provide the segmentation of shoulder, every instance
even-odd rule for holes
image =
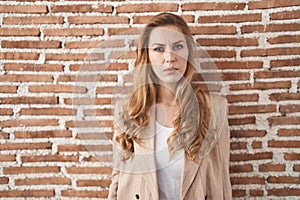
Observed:
[[[228,103],[226,97],[223,95],[211,93],[210,95],[211,109],[210,107],[211,113],[211,124],[212,128],[215,128],[222,127],[224,123],[226,123],[228,111]]]

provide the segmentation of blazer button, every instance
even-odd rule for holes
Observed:
[[[135,195],[136,199],[140,199],[140,196],[137,194]]]

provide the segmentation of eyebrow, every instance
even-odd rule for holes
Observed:
[[[160,46],[165,46],[165,44],[158,43],[155,43],[151,45],[153,46],[157,45]],[[185,41],[182,40],[180,40],[174,43],[172,44],[177,44]]]

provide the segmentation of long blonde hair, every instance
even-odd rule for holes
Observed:
[[[156,100],[157,86],[155,83],[156,76],[152,70],[148,55],[148,44],[151,31],[155,28],[170,25],[176,26],[185,36],[189,51],[187,68],[183,79],[181,79],[176,90],[176,97],[180,102],[180,110],[177,112],[173,121],[174,130],[169,137],[167,141],[168,144],[170,157],[178,150],[183,148],[187,157],[191,160],[195,160],[196,156],[207,133],[211,117],[210,106],[210,96],[208,92],[201,89],[193,83],[193,78],[196,71],[192,63],[195,56],[196,46],[189,28],[184,20],[180,17],[176,15],[168,13],[162,13],[152,18],[146,26],[140,36],[135,64],[136,73],[133,80],[134,89],[129,98],[126,108],[122,114],[123,123],[126,127],[124,132],[116,137],[116,141],[121,145],[122,149],[130,152],[134,152],[133,140],[142,146],[142,140],[138,137],[141,130],[150,123],[149,113],[150,107],[154,105]],[[190,98],[194,96],[196,98]]]

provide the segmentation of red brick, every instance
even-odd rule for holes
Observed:
[[[259,196],[264,196],[264,191],[262,190],[257,189],[255,190],[250,190],[250,196],[254,197]]]
[[[242,153],[236,154],[231,154],[230,157],[230,161],[235,162],[247,161],[256,160],[265,160],[272,159],[273,157],[273,153],[271,152],[262,152],[264,153],[247,154]]]
[[[236,52],[233,50],[207,50],[207,52],[211,58],[234,58],[236,56]]]
[[[0,98],[1,105],[2,104],[58,104],[58,98],[56,97],[29,97],[23,96],[25,97],[14,97]]]
[[[56,166],[45,166],[31,167],[27,167],[21,166],[23,167],[4,167],[3,169],[3,173],[6,174],[24,174],[41,173],[56,173],[60,172],[60,167]]]
[[[0,183],[1,185],[6,184],[10,183],[9,182],[9,178],[7,177],[0,177]]]
[[[43,143],[28,143],[22,142],[24,143],[10,143],[0,144],[0,150],[27,150],[44,149],[51,149],[52,147],[52,143],[45,142]]]
[[[21,24],[19,25],[28,24],[63,24],[64,22],[64,18],[61,16],[27,16],[25,17],[4,17],[3,20],[3,24]]]
[[[242,114],[259,113],[263,113],[276,112],[276,105],[256,105],[254,106],[230,106],[229,109],[229,114]]]
[[[300,93],[286,93],[282,92],[284,93],[274,93],[269,95],[270,100],[275,101],[279,101],[294,100],[299,100],[300,98]]]
[[[190,26],[191,33],[196,35],[203,34],[207,34],[214,35],[214,34],[218,35],[222,34],[223,35],[231,35],[236,34],[236,28],[233,26],[227,26],[222,25],[218,26]]]
[[[56,28],[50,29],[52,28],[48,28],[44,29],[44,35],[47,36],[64,36],[68,37],[73,36],[101,36],[104,34],[104,30],[101,28],[60,28],[54,29]]]
[[[113,110],[111,109],[104,108],[102,109],[89,109],[83,110],[83,114],[86,116],[109,116],[113,114]]]
[[[53,76],[51,75],[47,75],[29,74],[6,74],[4,75],[0,75],[0,82],[52,82],[53,80]]]
[[[67,171],[68,174],[111,174],[112,170],[110,167],[67,167],[66,171]]]
[[[68,17],[70,18],[68,20],[70,24],[127,24],[129,23],[129,19],[128,17],[118,16],[76,16],[72,17]]]
[[[247,185],[252,184],[259,184],[261,185],[265,184],[265,178],[255,177],[233,177],[231,178],[231,182],[233,185],[237,185],[242,184],[242,185],[247,184]]]
[[[108,191],[100,191],[90,190],[92,191],[86,190],[64,190],[60,192],[63,197],[77,197],[97,198],[107,198],[108,194]]]
[[[194,76],[195,80],[202,81],[219,81],[220,79],[224,81],[235,80],[246,80],[250,79],[250,74],[247,72],[234,72],[219,74],[216,75],[216,73],[208,73],[204,72],[206,73],[196,74]]]
[[[12,154],[1,154],[0,157],[0,162],[12,162],[16,161],[16,155]]]
[[[240,102],[257,102],[259,99],[259,95],[257,94],[239,94],[235,95],[228,95],[226,96],[227,100],[229,103]]]
[[[37,28],[0,28],[0,36],[38,36],[40,34],[40,30]]]
[[[79,162],[79,156],[67,155],[60,155],[56,154],[56,155],[49,154],[49,155],[27,156],[21,156],[21,159],[23,163],[30,162]]]
[[[268,195],[269,196],[300,196],[300,189],[298,188],[290,188],[284,187],[286,188],[271,189],[267,189]]]
[[[97,155],[96,157],[94,156],[88,156],[90,157],[83,158],[83,161],[88,162],[98,162],[96,163],[103,162],[112,162],[112,156],[101,156]]]
[[[253,149],[262,149],[262,142],[258,141],[253,141],[251,145]]]
[[[54,190],[10,190],[6,191],[0,191],[0,197],[54,197],[55,193]]]
[[[283,11],[279,12],[271,13],[270,18],[272,20],[280,20],[295,19],[299,19],[300,17],[300,15],[299,10],[294,10],[296,11]]]
[[[13,115],[13,110],[11,109],[0,108],[0,116],[3,115]],[[1,91],[1,86],[0,88],[0,93]]]
[[[258,61],[228,61],[224,62],[220,61],[216,61],[215,63],[218,69],[254,69],[261,68],[263,67],[263,63]],[[206,69],[208,68],[209,70],[209,67],[206,67],[206,63],[201,63],[201,68]]]
[[[267,42],[271,44],[276,44],[291,43],[299,43],[300,41],[300,35],[293,35],[285,36],[287,35],[283,35],[279,36],[270,38],[267,39]]]
[[[291,86],[291,82],[289,81],[276,81],[274,82],[255,82],[252,84],[253,83],[237,84],[231,84],[229,88],[233,91],[238,90],[260,90],[277,89],[289,89]]]
[[[263,165],[259,165],[259,171],[262,172],[284,172],[286,168],[287,167],[283,164],[261,164]]]
[[[72,115],[70,116],[76,115],[76,109],[66,108],[22,108],[19,113],[20,113],[20,115],[54,115],[59,115],[57,116],[66,115]]]
[[[54,177],[52,178],[33,178],[19,179],[15,179],[15,185],[19,186],[26,185],[71,185],[71,179],[67,178],[58,177]]]
[[[264,57],[267,56],[286,55],[299,55],[300,53],[300,48],[296,47],[283,47],[279,48],[263,49],[241,50],[241,56],[243,57],[260,56]]]
[[[300,172],[300,165],[294,165],[293,171],[294,170],[296,172]]]
[[[69,130],[47,130],[45,131],[26,132],[14,132],[15,137],[18,138],[68,138],[72,137],[72,132]]]
[[[0,59],[7,60],[38,60],[39,58],[39,53],[27,52],[0,52]]]
[[[213,3],[207,2],[203,2],[205,3],[186,3],[182,5],[182,10],[185,11],[190,11],[207,10],[243,10],[245,6],[245,3],[235,3],[211,2]]]
[[[50,93],[85,93],[87,92],[87,88],[85,86],[81,86],[65,85],[54,84],[52,85],[39,85],[29,86],[29,92],[41,93],[42,92],[47,93],[45,92]]]
[[[300,104],[293,104],[289,105],[280,105],[279,111],[282,113],[287,113],[296,112],[300,112]]]
[[[232,196],[237,198],[238,197],[242,197],[246,196],[246,191],[244,190],[239,190],[236,189],[232,190]]]
[[[61,44],[61,42],[57,41],[27,41],[23,40],[21,41],[2,41],[1,45],[2,45],[3,48],[35,48],[39,49],[40,48],[44,49],[49,48],[60,48]]]
[[[247,142],[231,142],[230,145],[230,149],[233,150],[247,149]]]
[[[242,118],[238,118],[230,119],[228,120],[230,125],[240,125],[251,124],[255,124],[255,117],[244,117]]]
[[[216,38],[212,39],[206,38],[202,39],[201,37],[201,39],[197,39],[197,41],[200,45],[201,46],[258,46],[258,40],[255,38]]]
[[[106,188],[110,186],[111,180],[77,180],[76,183],[77,186],[82,187],[88,187],[90,186],[95,187],[99,187]]]
[[[264,130],[231,130],[230,132],[230,136],[233,138],[242,138],[259,137],[264,137],[266,135],[266,131]]]
[[[267,180],[269,183],[273,183],[288,184],[300,184],[300,178],[298,177],[282,176],[277,177],[271,176],[267,178]]]
[[[282,137],[291,136],[300,136],[300,129],[279,129],[278,132],[278,136],[284,136]]]
[[[92,133],[78,133],[76,136],[77,139],[86,140],[104,140],[111,139],[112,133],[110,132],[99,133],[95,133],[91,132]]]
[[[173,11],[177,11],[178,9],[178,5],[173,3],[153,3],[151,4],[130,4],[121,5],[117,7],[117,13],[126,13],[143,12],[160,12]]]
[[[110,145],[59,145],[58,147],[58,151],[61,152],[70,152],[87,151],[96,151],[101,152],[106,151],[110,151],[112,150],[112,146]]]
[[[37,72],[44,71],[55,71],[62,72],[63,70],[63,65],[55,64],[28,64],[10,63],[5,63],[4,65],[4,69],[10,71],[33,71]]]
[[[268,120],[270,125],[298,125],[300,122],[300,117],[293,116],[289,117],[291,116],[279,116],[275,117],[269,117]]]
[[[47,7],[46,5],[0,5],[0,12],[3,13],[46,13],[48,12]]]
[[[272,141],[268,141],[268,147],[275,148],[300,148],[300,141],[294,140],[284,141],[280,141],[270,140]]]
[[[5,85],[1,85],[0,88],[0,93],[16,93],[17,91],[17,86]],[[2,112],[0,110],[0,116]]]
[[[300,59],[288,59],[286,60],[271,60],[270,62],[270,66],[273,68],[288,66],[296,66],[300,65]]]
[[[291,23],[289,24],[269,24],[266,29],[266,32],[277,32],[294,31],[299,31],[300,29],[299,25],[300,25],[299,23]]]
[[[97,7],[93,7],[92,5],[84,4],[79,4],[75,5],[54,5],[51,9],[52,13],[65,12],[81,13],[90,12],[94,12],[109,13],[113,11],[113,7],[110,5],[101,5],[97,4]]]
[[[0,131],[0,139],[9,139],[9,133]]]
[[[255,79],[262,78],[289,78],[300,77],[300,71],[262,71],[254,73],[254,77]]]
[[[76,65],[70,65],[70,71],[100,71],[104,72],[107,71],[124,70],[128,70],[128,64],[126,63],[108,63],[104,64],[94,64]]]
[[[46,57],[46,61],[56,60],[61,61],[82,61],[87,59],[92,55],[85,54],[87,53],[67,54],[60,54],[52,53],[54,54],[48,53],[50,54],[46,54],[45,59]],[[98,53],[98,54],[94,56],[97,56],[98,60],[103,60],[104,58],[104,57],[103,53]]]
[[[102,41],[85,41],[67,42],[65,44],[65,48],[75,49],[86,48],[94,48],[98,49],[107,48],[120,47],[124,47],[125,45],[124,40],[120,39],[108,39],[110,40]]]
[[[56,119],[12,119],[14,120],[1,121],[0,124],[3,127],[15,127],[26,126],[24,127],[33,126],[55,126],[59,125],[58,120]]]
[[[296,154],[297,153],[285,153],[284,158],[286,160],[293,161],[300,160],[300,153]]]
[[[300,5],[300,3],[298,1],[290,0],[262,0],[260,1],[250,1],[248,4],[248,8],[249,10],[258,9],[278,8],[279,7],[287,7]]]
[[[246,25],[241,27],[241,32],[244,33],[253,33],[260,32],[258,33],[271,32],[278,32],[293,31],[297,31],[300,29],[298,23],[292,23],[290,24],[269,24],[265,26],[263,25]]]
[[[243,22],[250,22],[261,21],[262,19],[262,18],[261,14],[239,14],[237,15],[223,15],[205,16],[200,16],[198,20],[199,23],[227,23],[232,22],[236,23]]]
[[[129,27],[131,28],[108,28],[108,32],[109,36],[116,35],[139,35],[141,31],[141,29],[137,28],[133,28]]]
[[[99,121],[95,120],[93,121],[91,120],[84,120],[80,121],[67,121],[66,123],[66,127],[70,128],[74,128],[76,127],[80,128],[81,126],[81,128],[86,127],[112,127],[112,120],[97,120]]]
[[[250,164],[245,164],[243,165],[236,165],[230,166],[230,173],[242,173],[249,172],[253,172],[253,166]]]
[[[71,75],[61,75],[58,77],[58,81],[61,82],[117,82],[117,75],[107,75],[103,76],[99,75],[77,75],[79,76]]]
[[[112,99],[110,98],[72,98],[74,99],[69,98],[65,98],[64,101],[65,104],[72,105],[111,105],[112,103]]]

